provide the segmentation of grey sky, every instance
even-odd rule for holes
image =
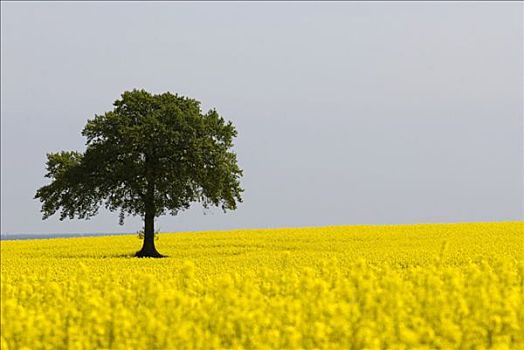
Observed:
[[[236,212],[209,211],[205,216],[199,206],[176,217],[163,217],[158,221],[161,231],[320,225],[523,220],[523,3],[437,3],[433,2],[263,3],[123,3],[1,2],[1,30],[1,228],[2,232],[110,232],[135,231],[141,227],[140,219],[129,219],[124,227],[118,227],[118,214],[105,212],[89,221],[41,220],[39,202],[32,199],[37,188],[48,182],[44,177],[46,152],[84,149],[84,138],[79,134],[87,119],[111,109],[113,101],[126,89],[144,88],[153,92],[173,91],[202,100],[205,109],[215,107],[225,118],[233,121],[239,132],[236,148],[243,171],[244,202]]]

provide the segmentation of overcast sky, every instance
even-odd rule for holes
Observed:
[[[500,3],[372,2],[318,3],[179,3],[101,2],[75,3],[53,2],[1,3],[1,233],[136,232],[141,226],[140,219],[129,219],[124,227],[118,226],[118,214],[104,212],[90,220],[60,221],[55,217],[42,222],[39,202],[33,199],[36,189],[47,183],[45,172],[46,151],[85,150],[85,139],[79,134],[88,119],[111,109],[113,101],[126,89],[143,88],[155,93],[170,91],[199,99],[206,110],[213,107],[235,124],[239,133],[235,147],[243,171],[244,202],[237,211],[225,214],[215,209],[205,214],[199,205],[175,217],[163,217],[158,221],[161,231],[296,226],[523,220],[523,2]]]

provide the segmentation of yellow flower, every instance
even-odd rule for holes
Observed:
[[[370,349],[524,349],[524,250],[522,246],[522,223],[474,223],[470,224],[326,227],[164,234],[159,247],[170,258],[162,259],[136,259],[125,256],[136,248],[132,236],[18,241],[1,241],[1,349],[345,349],[349,348]]]

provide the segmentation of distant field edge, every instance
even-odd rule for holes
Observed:
[[[497,221],[475,222],[459,222],[417,223],[385,224],[359,224],[337,225],[309,226],[285,227],[269,227],[247,228],[240,228],[213,230],[173,231],[160,232],[160,234],[190,233],[217,232],[259,231],[272,230],[285,230],[308,229],[316,229],[320,230],[330,228],[341,228],[345,227],[349,228],[370,227],[383,228],[402,227],[415,227],[441,225],[473,225],[477,224],[482,225],[493,224],[491,225],[517,224],[521,224],[524,235],[524,220],[522,221]],[[0,241],[19,240],[38,240],[43,239],[66,238],[98,237],[111,236],[133,235],[136,233],[127,232],[109,233],[59,233],[55,234],[51,233],[4,233],[0,234]]]

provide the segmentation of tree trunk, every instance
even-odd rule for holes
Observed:
[[[145,218],[145,222],[143,244],[142,249],[136,253],[136,257],[152,257],[157,258],[164,257],[155,249],[154,226],[154,213],[151,212],[147,213],[146,211]]]
[[[155,206],[155,186],[154,175],[155,163],[154,158],[147,154],[145,154],[145,174],[147,181],[147,190],[145,194],[144,201],[145,208],[144,237],[142,249],[136,253],[136,257],[153,257],[157,258],[164,257],[155,249],[155,241],[154,222],[156,209]]]

